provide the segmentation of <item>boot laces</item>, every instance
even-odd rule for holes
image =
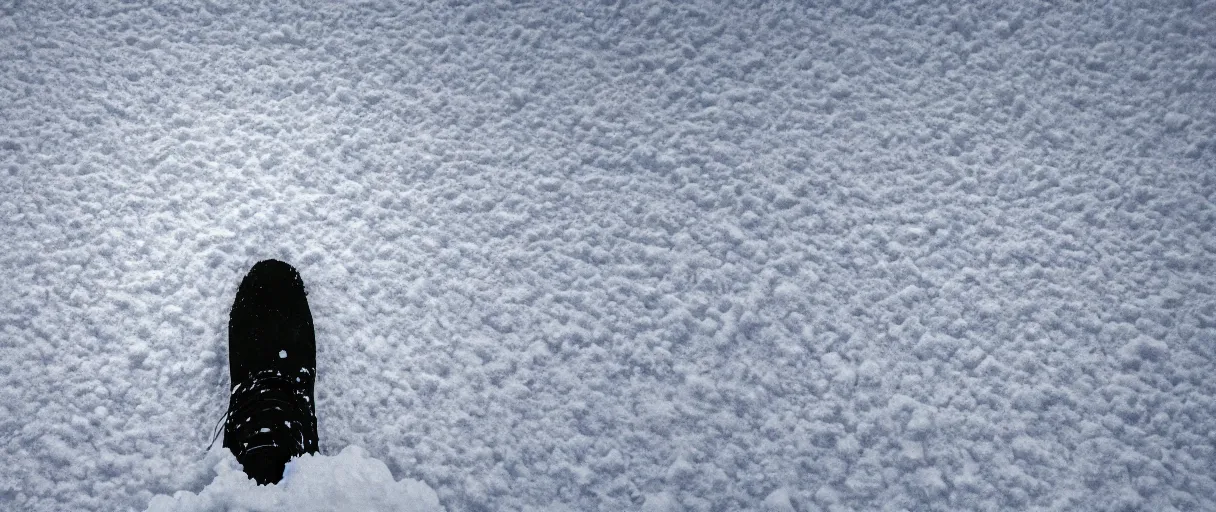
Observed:
[[[219,437],[221,423],[225,425],[225,419],[231,420],[236,417],[236,424],[232,429],[234,437],[248,439],[259,437],[270,437],[269,441],[251,446],[249,441],[242,441],[239,450],[244,451],[265,446],[278,445],[278,441],[283,440],[284,427],[290,432],[295,434],[290,441],[298,455],[309,451],[304,436],[305,429],[311,427],[307,419],[313,417],[312,404],[295,382],[275,370],[265,370],[232,387],[228,409],[220,418],[213,430],[213,437],[207,448],[208,452]],[[272,435],[261,436],[268,433]]]

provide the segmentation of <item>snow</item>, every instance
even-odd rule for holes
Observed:
[[[357,447],[347,447],[335,456],[305,455],[291,461],[285,469],[283,480],[277,484],[259,486],[245,475],[236,459],[227,449],[217,448],[208,453],[206,460],[214,465],[215,478],[198,493],[180,491],[171,496],[155,496],[148,506],[148,512],[223,511],[230,510],[299,511],[368,510],[410,512],[432,512],[442,510],[435,492],[423,483],[413,480],[394,481],[387,466],[383,462],[367,456],[366,452]]]
[[[766,2],[752,7],[723,2],[346,2],[307,6],[274,2],[64,2],[0,2],[0,468],[0,510],[145,510],[175,496],[247,508],[288,506],[309,495],[336,508],[343,496],[319,483],[255,490],[205,447],[228,402],[226,316],[241,277],[257,261],[274,257],[297,266],[308,288],[318,343],[317,396],[321,455],[308,459],[313,483],[348,463],[374,480],[365,497],[433,493],[447,510],[795,510],[1216,509],[1216,381],[1216,203],[1216,2],[1019,2],[1007,4]]]

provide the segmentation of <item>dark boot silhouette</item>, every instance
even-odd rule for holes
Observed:
[[[293,456],[318,452],[318,437],[313,394],[316,370],[316,354],[313,324],[302,279],[292,266],[278,260],[265,260],[256,264],[244,278],[239,288],[230,314],[229,329],[230,372],[232,385],[223,445],[231,450],[248,475],[262,485],[280,482],[285,465]]]

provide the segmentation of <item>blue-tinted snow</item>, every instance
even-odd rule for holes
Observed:
[[[309,288],[318,341],[317,407],[323,454],[359,445],[401,479],[423,481],[450,510],[791,510],[924,509],[1192,510],[1216,508],[1216,172],[1216,2],[1200,1],[913,3],[859,2],[848,8],[801,2],[459,2],[9,2],[0,3],[0,462],[0,508],[19,510],[142,510],[156,494],[220,492],[215,462],[202,453],[227,402],[226,314],[241,277],[258,259],[279,258],[298,266]]]

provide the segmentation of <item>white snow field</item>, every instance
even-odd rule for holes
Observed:
[[[0,509],[15,511],[189,509],[286,510],[310,497],[334,506],[357,480],[382,490],[402,510],[438,505],[449,510],[1216,510],[1216,1],[840,2],[448,1],[450,2],[0,1],[0,468]],[[266,257],[295,264],[309,288],[318,341],[317,408],[322,454],[292,464],[300,474],[273,488],[243,488],[232,459],[205,447],[228,402],[227,313],[244,272]],[[352,475],[329,494],[325,475]]]

